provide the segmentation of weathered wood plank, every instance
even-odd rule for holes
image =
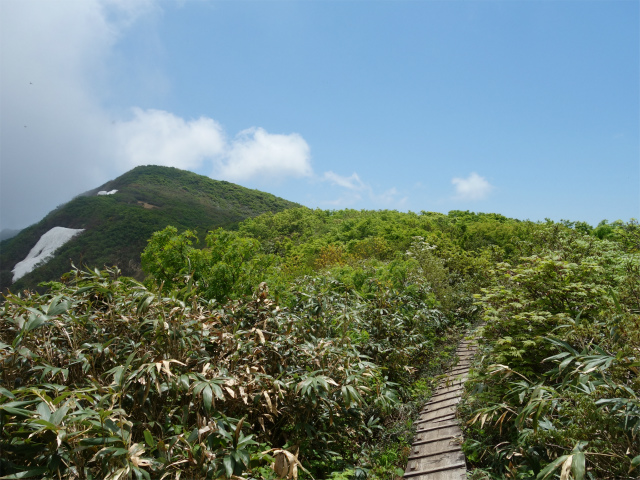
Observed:
[[[418,422],[423,422],[431,420],[435,420],[450,415],[455,414],[456,410],[455,405],[451,405],[437,410],[428,412],[421,414],[418,418]]]
[[[455,386],[453,387],[441,387],[443,388],[438,387],[431,398],[435,398],[441,396],[448,395],[453,392],[458,392],[464,389],[464,387],[462,386]]]
[[[466,465],[462,465],[455,468],[449,468],[445,470],[439,470],[424,472],[416,472],[412,475],[405,474],[405,478],[408,478],[422,480],[465,480],[467,476],[466,475]]]
[[[446,437],[442,437],[430,442],[423,442],[417,443],[412,446],[410,455],[409,456],[409,460],[415,460],[420,458],[424,458],[445,452],[447,453],[459,450],[460,438],[450,436]]]
[[[448,406],[456,405],[460,399],[459,395],[455,397],[437,399],[429,402],[422,409],[421,413],[425,413],[430,411],[434,411]],[[454,393],[459,393],[458,391]]]
[[[459,392],[453,392],[448,395],[450,396],[430,400],[425,406],[421,412],[432,411],[443,406],[452,405],[457,404],[460,400]]]
[[[456,353],[458,357],[458,363],[450,368],[446,375],[441,380],[434,394],[424,407],[416,421],[417,428],[404,477],[414,480],[462,480],[466,478],[466,463],[464,455],[460,447],[462,440],[462,433],[456,418],[456,406],[460,399],[473,357],[477,349],[476,343],[471,340],[465,340],[459,344]]]
[[[459,367],[455,366],[457,367],[452,367],[448,372],[449,375],[454,375],[459,373],[462,372],[468,373],[469,369],[469,367],[467,366],[461,366]]]
[[[407,477],[406,473],[425,472],[425,473],[436,470],[444,471],[445,470],[457,468],[461,466],[466,466],[465,458],[462,451],[459,447],[453,451],[422,458],[410,459],[408,463],[408,467],[404,477]]]
[[[419,425],[416,431],[416,437],[420,436],[421,434],[433,431],[437,431],[446,429],[451,427],[455,427],[459,428],[457,421],[453,420],[455,421],[449,422],[436,422],[426,425],[427,424]]]
[[[462,433],[457,423],[453,425],[445,425],[435,428],[431,426],[428,430],[424,430],[416,433],[414,440],[414,446],[423,443],[428,443],[434,441],[439,441],[443,439],[461,438]]]
[[[446,392],[434,394],[426,405],[443,401],[454,398],[458,398],[460,391],[464,389],[462,388],[463,387]]]

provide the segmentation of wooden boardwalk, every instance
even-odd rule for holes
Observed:
[[[464,340],[460,343],[456,352],[459,358],[458,364],[452,367],[441,381],[433,396],[425,406],[416,422],[417,428],[404,478],[408,478],[412,480],[459,480],[466,479],[466,465],[465,458],[460,446],[462,439],[462,434],[455,415],[456,405],[460,400],[464,382],[468,374],[469,368],[477,347],[475,341]]]

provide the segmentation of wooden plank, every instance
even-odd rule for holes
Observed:
[[[460,466],[460,467],[443,470],[438,471],[434,473],[430,473],[420,472],[415,476],[409,477],[413,480],[467,480],[467,473],[466,466]]]
[[[448,373],[451,377],[451,375],[468,374],[470,369],[470,368],[466,366],[462,366],[460,367],[453,367]]]
[[[434,442],[420,445],[413,449],[412,448],[412,453],[408,458],[409,461],[419,460],[434,457],[434,458],[445,454],[453,453],[457,453],[460,449],[458,445],[453,444],[451,440],[445,440],[442,442]]]
[[[441,385],[446,387],[451,386],[452,382],[463,383],[465,382],[467,377],[468,377],[468,373],[459,373],[461,374],[457,374],[450,376],[441,379],[440,384]]]
[[[414,445],[436,441],[439,441],[443,439],[458,438],[463,434],[456,422],[452,425],[445,424],[440,427],[431,427],[428,429],[420,432],[416,432],[416,436],[414,438]]]
[[[440,388],[448,388],[456,386],[461,386],[466,382],[466,378],[464,377],[451,377],[453,378],[448,378],[442,381],[440,385]]]
[[[415,440],[412,446],[412,448],[433,443],[439,444],[444,447],[446,441],[448,446],[450,446],[451,442],[458,442],[462,439],[462,435],[442,435],[442,431],[432,431],[426,433],[435,437],[427,440],[419,441]]]
[[[453,414],[446,415],[433,419],[433,422],[437,423],[435,424],[440,423],[455,420],[456,418],[455,413],[451,413]]]
[[[451,374],[453,372],[457,372],[465,370],[468,372],[471,368],[471,366],[469,365],[461,365],[459,366],[455,365],[457,366],[453,366],[448,370],[447,374]]]
[[[436,408],[440,408],[442,406],[459,404],[460,398],[459,392],[453,392],[449,397],[439,398],[434,400],[430,400],[425,406],[421,412],[422,413],[435,410]]]
[[[453,427],[459,428],[457,421],[450,422],[445,422],[435,423],[427,425],[422,425],[422,427],[417,429],[416,434],[416,438],[420,436],[429,432],[436,431],[444,430]]]
[[[411,459],[408,463],[408,467],[404,477],[406,477],[407,473],[412,474],[418,472],[430,473],[439,470],[446,470],[459,468],[461,466],[466,467],[465,456],[459,447],[453,452],[449,452],[438,455],[421,458]]]
[[[465,388],[462,386],[457,386],[455,387],[437,388],[431,398],[435,398],[457,392],[461,392]]]
[[[426,412],[433,411],[449,406],[455,405],[460,401],[460,396],[448,398],[438,399],[437,400],[428,402],[422,409],[421,414]]]
[[[459,451],[461,436],[446,435],[438,438],[431,439],[430,441],[426,441],[416,442],[411,448],[409,456],[409,459],[425,458],[429,456],[433,456],[439,453],[448,452],[452,449],[458,449]],[[429,432],[433,434],[435,432]]]
[[[447,469],[433,469],[426,471],[409,474],[405,473],[405,478],[410,478],[420,480],[459,480],[466,479],[466,466],[464,465],[448,467]]]
[[[466,363],[460,363],[455,366],[455,368],[465,368],[469,370],[471,369],[472,363],[473,362],[468,362]]]
[[[451,415],[451,414],[455,414],[456,410],[455,404],[450,406],[447,406],[441,409],[437,409],[437,410],[424,413],[420,415],[418,421],[415,423],[421,423],[427,421],[432,420]]]
[[[456,393],[461,394],[464,390],[464,386],[461,384],[457,385],[453,385],[448,387],[443,387],[437,390],[436,389],[436,394],[434,394],[432,398],[438,398],[442,396],[448,395],[452,393]]]
[[[449,375],[441,379],[440,384],[445,383],[450,380],[453,379],[461,379],[469,375],[468,374],[467,372],[461,372],[459,373],[455,373],[451,375]]]
[[[438,402],[444,400],[458,397],[460,392],[465,388],[463,387],[459,387],[461,388],[454,389],[447,392],[439,393],[433,395],[427,404],[432,403]]]
[[[461,385],[446,385],[447,381],[441,381],[437,386],[434,395],[444,393],[448,391],[455,390],[462,390],[465,388]]]
[[[469,353],[471,354],[475,354],[478,348],[474,345],[470,345],[465,347],[457,349],[455,353],[461,354],[465,354]]]
[[[468,372],[461,372],[455,373],[455,372],[449,376],[446,377],[441,381],[446,382],[450,380],[458,381],[459,380],[465,380],[468,376]]]

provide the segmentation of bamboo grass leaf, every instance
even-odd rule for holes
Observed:
[[[28,478],[36,477],[40,477],[49,470],[46,468],[36,468],[34,469],[26,470],[21,472],[0,477],[0,480],[12,480]]]
[[[562,455],[550,463],[543,469],[539,473],[536,478],[538,480],[544,480],[557,470],[566,460],[570,455]]]

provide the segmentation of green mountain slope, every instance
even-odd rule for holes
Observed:
[[[203,236],[208,231],[218,227],[233,228],[244,219],[268,212],[276,212],[299,205],[260,191],[248,189],[228,182],[220,181],[171,167],[140,166],[97,188],[77,197],[48,214],[44,219],[20,232],[16,237],[0,242],[0,287],[3,291],[10,286],[12,291],[33,287],[42,281],[56,280],[69,269],[71,260],[78,266],[85,264],[91,266],[118,265],[125,275],[140,277],[140,255],[152,233],[171,224],[180,230],[193,229]],[[58,250],[54,258],[12,284],[12,270],[17,263],[24,259],[43,234],[57,226],[86,230]],[[118,191],[111,195],[98,195],[99,191]]]

